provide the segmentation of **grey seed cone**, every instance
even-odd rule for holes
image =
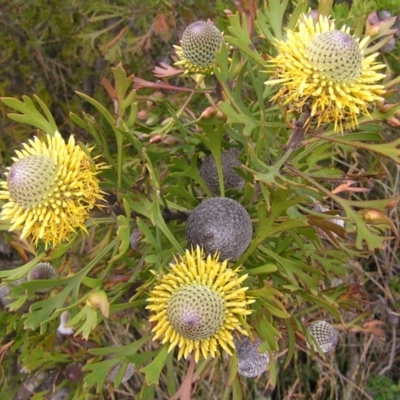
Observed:
[[[334,327],[325,321],[317,321],[313,323],[308,327],[309,334],[313,337],[320,347],[323,353],[326,353],[332,350],[336,347],[338,340],[338,333]],[[317,347],[314,342],[310,343],[307,342],[307,346],[313,348],[316,352],[318,351]]]
[[[234,200],[226,198],[215,197],[204,201],[192,211],[188,219],[186,229],[186,237],[188,241],[188,246],[196,247],[198,245],[204,249],[205,254],[212,255],[219,251],[221,260],[232,259],[237,259],[242,255],[249,245],[252,237],[252,223],[249,215],[243,206]]]
[[[28,281],[37,280],[51,280],[57,278],[57,273],[54,268],[50,263],[39,263],[29,272],[27,277]],[[50,288],[42,288],[35,291],[38,293],[45,293],[52,289]]]
[[[84,373],[82,369],[82,364],[78,363],[70,363],[65,369],[64,374],[67,379],[72,382],[78,382],[82,381],[84,377]]]
[[[248,337],[242,336],[241,339],[234,338],[234,341],[238,359],[238,373],[243,376],[247,378],[257,377],[266,371],[266,367],[268,366],[269,362],[269,356],[268,352],[263,353],[259,353],[258,349],[262,343],[260,339],[257,339],[253,344]]]
[[[233,168],[241,166],[241,162],[238,160],[237,156],[240,150],[235,148],[221,155],[221,161],[223,176],[223,180],[225,189],[233,189],[242,190],[245,184],[244,180]],[[212,154],[205,158],[199,172],[211,192],[215,196],[220,195],[219,180],[215,160]]]
[[[185,30],[182,36],[181,45],[184,57],[190,62],[200,67],[209,66],[215,62],[215,53],[219,48],[223,38],[222,34],[219,30],[213,23],[204,21],[198,21],[189,25]]]

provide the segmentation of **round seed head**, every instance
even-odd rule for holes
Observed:
[[[49,263],[39,263],[29,272],[27,277],[28,281],[37,280],[49,280],[57,278],[57,274],[53,266]],[[51,288],[42,288],[35,291],[38,293],[44,293],[48,292]]]
[[[253,344],[248,337],[243,336],[239,339],[235,338],[234,340],[237,353],[238,361],[238,373],[243,376],[247,378],[257,377],[266,371],[266,367],[268,366],[269,362],[269,356],[268,352],[260,353],[258,350],[262,342],[258,338]]]
[[[204,201],[193,210],[187,221],[186,234],[189,246],[197,247],[196,245],[203,247],[205,254],[212,255],[219,251],[221,260],[231,259],[235,259],[239,258],[247,248],[251,240],[252,232],[252,223],[249,215],[243,206],[232,199],[215,197]]]
[[[37,154],[29,156],[13,164],[7,178],[8,187],[11,197],[21,205],[24,209],[30,209],[36,206],[53,194],[53,190],[57,169],[53,159],[51,157]]]
[[[308,330],[310,334],[315,340],[315,341],[320,347],[323,353],[326,353],[332,350],[336,347],[338,340],[338,333],[334,327],[325,321],[316,321],[309,326]],[[307,346],[313,348],[317,353],[318,349],[313,340],[312,344],[307,342]]]
[[[217,332],[223,324],[225,319],[224,310],[224,302],[220,295],[215,291],[206,286],[199,284],[192,284],[183,287],[172,295],[167,310],[167,314],[169,322],[176,331],[185,338],[193,340],[201,340],[208,339]]]
[[[328,80],[332,80],[336,82],[345,82],[350,83],[357,79],[361,74],[362,62],[362,57],[358,43],[351,35],[345,32],[336,30],[319,33],[312,39],[307,48],[306,55],[309,61],[318,73],[325,76]]]
[[[66,367],[65,372],[65,376],[69,381],[74,382],[79,382],[83,380],[84,374],[83,370],[82,369],[82,364],[78,363],[71,363]]]
[[[123,364],[119,363],[113,367],[107,377],[107,380],[111,382],[115,382],[116,377],[122,365]],[[125,382],[131,378],[134,372],[134,364],[130,363],[129,363],[126,370],[121,382]]]
[[[207,67],[211,65],[215,62],[215,53],[219,48],[223,38],[222,34],[215,25],[210,22],[202,21],[197,21],[188,26],[184,32],[181,41],[183,55],[187,61],[199,67]]]
[[[224,187],[226,189],[233,189],[242,190],[245,184],[244,180],[233,168],[242,166],[237,157],[239,149],[232,149],[227,152],[222,154],[221,159]],[[215,160],[213,156],[209,155],[204,160],[199,172],[212,194],[215,196],[220,194],[219,181]]]

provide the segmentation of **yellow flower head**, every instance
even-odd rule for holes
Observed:
[[[215,63],[215,52],[220,48],[223,38],[222,34],[212,22],[201,21],[197,21],[188,26],[184,32],[181,41],[181,46],[174,46],[177,55],[180,60],[174,64],[185,69],[185,73],[204,74],[211,74]]]
[[[303,16],[296,31],[287,30],[287,39],[276,43],[279,54],[271,60],[272,64],[277,66],[276,75],[278,79],[267,81],[269,85],[279,83],[283,86],[273,100],[282,99],[285,104],[290,104],[296,112],[301,113],[305,105],[309,103],[311,110],[311,116],[315,118],[318,124],[334,122],[336,131],[343,131],[343,122],[348,123],[353,130],[358,124],[357,115],[369,115],[368,107],[372,103],[382,100],[381,95],[385,93],[384,86],[378,83],[386,76],[376,71],[385,67],[375,62],[378,52],[364,58],[363,54],[367,45],[368,37],[361,40],[350,35],[347,26],[337,30],[333,21],[322,15],[315,24],[311,16]]]
[[[35,244],[42,238],[46,247],[50,244],[55,245],[69,239],[71,234],[78,228],[86,231],[85,222],[89,215],[89,211],[102,196],[96,170],[100,165],[93,165],[83,150],[75,144],[74,136],[70,136],[67,145],[57,131],[54,136],[47,135],[46,141],[42,141],[37,137],[27,143],[23,144],[24,149],[16,152],[16,157],[12,158],[14,163],[5,174],[8,180],[0,182],[0,199],[6,200],[0,215],[0,219],[11,222],[10,231],[20,230],[22,239],[31,235]]]
[[[245,316],[251,314],[251,310],[246,309],[247,305],[253,303],[253,299],[246,298],[245,293],[248,288],[240,286],[248,275],[237,276],[238,269],[233,270],[227,266],[227,261],[219,262],[218,254],[205,258],[203,251],[198,247],[193,251],[186,250],[185,255],[176,260],[167,274],[160,278],[158,284],[153,288],[147,301],[151,304],[146,307],[155,313],[149,320],[157,323],[153,329],[156,333],[153,340],[163,337],[162,344],[170,342],[169,351],[179,346],[178,360],[183,356],[187,358],[193,351],[197,363],[201,355],[205,358],[218,356],[220,346],[230,355],[235,347],[231,331],[236,330],[243,334],[247,335],[240,325],[238,316]]]

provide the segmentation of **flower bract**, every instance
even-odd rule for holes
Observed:
[[[0,199],[6,200],[0,215],[1,220],[10,221],[11,225],[8,231],[21,231],[21,239],[31,236],[36,245],[40,239],[44,241],[46,247],[69,240],[72,233],[79,229],[86,231],[85,222],[89,216],[89,212],[94,206],[97,201],[102,200],[102,192],[99,187],[99,181],[97,177],[98,170],[102,166],[94,164],[83,150],[76,143],[72,135],[66,144],[60,133],[56,132],[53,136],[47,135],[45,141],[36,137],[23,145],[24,149],[16,152],[16,156],[12,158],[14,162],[5,174],[7,180],[0,182]]]
[[[169,272],[160,278],[147,301],[151,304],[146,307],[154,313],[149,320],[156,323],[153,329],[155,333],[153,340],[161,339],[162,344],[169,343],[169,351],[179,346],[178,360],[183,356],[187,358],[193,351],[196,362],[203,356],[205,358],[219,356],[221,348],[231,356],[234,345],[232,331],[237,331],[247,336],[246,331],[242,328],[238,317],[248,315],[252,312],[246,307],[255,301],[246,297],[245,293],[248,287],[240,287],[248,275],[237,276],[239,269],[234,270],[228,267],[227,261],[220,262],[217,254],[213,256],[205,256],[202,250],[198,247],[192,251],[186,250],[185,255],[179,256],[171,266]]]
[[[361,40],[352,36],[348,27],[344,26],[338,31],[334,21],[324,16],[320,16],[316,24],[311,16],[302,16],[297,31],[288,30],[286,40],[276,40],[278,55],[270,61],[276,68],[276,79],[266,81],[268,85],[281,83],[281,88],[272,100],[282,99],[284,104],[289,104],[296,112],[300,113],[304,111],[304,107],[309,107],[311,115],[317,122],[318,126],[323,123],[334,123],[334,130],[342,133],[344,126],[354,129],[358,124],[357,118],[360,114],[369,116],[369,108],[375,102],[383,100],[382,96],[385,92],[384,86],[380,82],[386,75],[376,72],[386,66],[376,62],[377,53],[364,57],[364,52],[368,42],[368,37]]]

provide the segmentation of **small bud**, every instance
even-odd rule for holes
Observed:
[[[91,293],[86,302],[88,305],[96,309],[100,309],[101,312],[104,317],[107,318],[109,317],[109,303],[107,295],[103,290],[98,290],[98,291]]]
[[[377,35],[380,29],[380,25],[378,16],[376,11],[374,11],[367,17],[366,26],[366,34],[371,37]]]
[[[379,106],[377,107],[379,107],[379,111],[383,112],[381,113],[386,113],[390,111],[396,104],[392,104],[388,103],[389,104],[383,104]]]
[[[78,363],[70,363],[66,368],[64,373],[66,378],[70,381],[73,382],[79,382],[83,380],[84,374],[83,370],[82,369],[82,364]]]
[[[149,114],[147,110],[140,110],[138,113],[137,118],[140,120],[146,120],[148,118],[148,114]]]
[[[200,118],[201,119],[209,119],[215,115],[216,111],[217,111],[215,107],[209,106],[201,113]]]
[[[392,127],[396,128],[400,127],[400,120],[395,117],[391,117],[387,119],[386,118],[386,123]]]
[[[387,224],[388,220],[387,216],[376,210],[371,209],[364,212],[363,217],[364,221],[371,224],[375,225],[382,224]]]
[[[157,123],[159,116],[156,114],[148,114],[151,115],[147,119],[145,123],[146,126],[151,126]]]
[[[396,226],[390,218],[389,218],[384,214],[376,210],[371,209],[364,212],[363,217],[364,221],[365,221],[370,224],[375,225],[379,225],[383,224],[388,225],[392,229],[396,236],[397,236],[397,230]]]
[[[178,138],[170,134],[166,136],[161,140],[161,143],[165,146],[172,146],[176,145],[181,142],[180,141]]]
[[[65,311],[61,313],[60,318],[60,324],[58,328],[57,327],[57,332],[62,335],[72,335],[74,332],[73,328],[69,327],[66,327],[67,323],[69,322],[70,316],[68,311]]]

